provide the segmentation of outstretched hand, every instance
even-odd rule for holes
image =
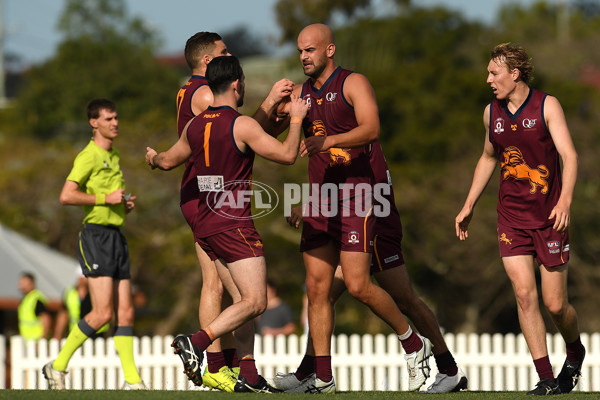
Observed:
[[[471,220],[473,215],[473,211],[463,208],[457,216],[455,220],[455,224],[456,234],[458,238],[462,241],[466,240],[468,237],[468,226]]]

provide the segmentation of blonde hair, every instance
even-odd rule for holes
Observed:
[[[519,70],[521,80],[527,84],[533,79],[533,69],[532,60],[521,46],[510,43],[504,43],[496,46],[491,52],[490,56],[491,60],[495,60],[500,64],[505,64],[510,72],[515,68]]]

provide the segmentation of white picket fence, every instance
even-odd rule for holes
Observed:
[[[445,339],[455,358],[468,377],[470,390],[497,391],[523,391],[531,389],[538,380],[527,346],[522,335],[456,334],[446,334]],[[341,391],[407,391],[408,381],[404,353],[395,335],[350,335],[338,335],[332,339],[332,358],[337,387]],[[69,365],[67,384],[69,389],[117,389],[124,383],[119,361],[112,338],[101,339],[89,340],[76,352]],[[185,377],[179,357],[173,354],[171,346],[173,336],[157,337],[140,337],[134,340],[136,363],[143,379],[152,389],[171,390],[198,390]],[[56,340],[25,343],[20,336],[10,337],[11,389],[45,389],[47,385],[41,373],[41,367],[58,354],[60,343]],[[276,372],[294,371],[304,354],[305,336],[292,335],[287,337],[256,336],[255,356],[259,372],[266,377],[274,376]],[[600,333],[580,335],[587,352],[581,380],[576,390],[587,391],[600,391]],[[560,369],[565,357],[564,343],[560,335],[548,335],[549,353],[556,375]],[[431,358],[432,372],[426,386],[433,382],[437,370]],[[0,357],[8,356],[3,347],[4,338],[0,336]]]

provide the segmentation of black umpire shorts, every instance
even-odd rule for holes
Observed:
[[[130,279],[130,262],[127,242],[119,228],[115,227],[93,224],[85,224],[79,235],[79,248],[78,257],[83,274],[87,277],[106,276],[116,279]]]

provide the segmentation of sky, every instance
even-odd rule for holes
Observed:
[[[266,38],[274,45],[279,33],[275,17],[274,6],[278,0],[220,0],[216,1],[198,0],[125,0],[129,15],[140,17],[156,30],[164,43],[160,51],[160,55],[174,55],[182,53],[187,38],[199,31],[227,32],[240,25],[244,25],[255,35]],[[62,37],[55,29],[66,0],[0,0],[0,14],[2,25],[4,53],[17,55],[24,66],[41,62],[51,57]],[[485,23],[492,23],[500,6],[506,3],[532,4],[533,0],[412,0],[422,6],[442,5],[460,12],[468,19],[475,19]],[[376,0],[383,13],[393,0]]]

